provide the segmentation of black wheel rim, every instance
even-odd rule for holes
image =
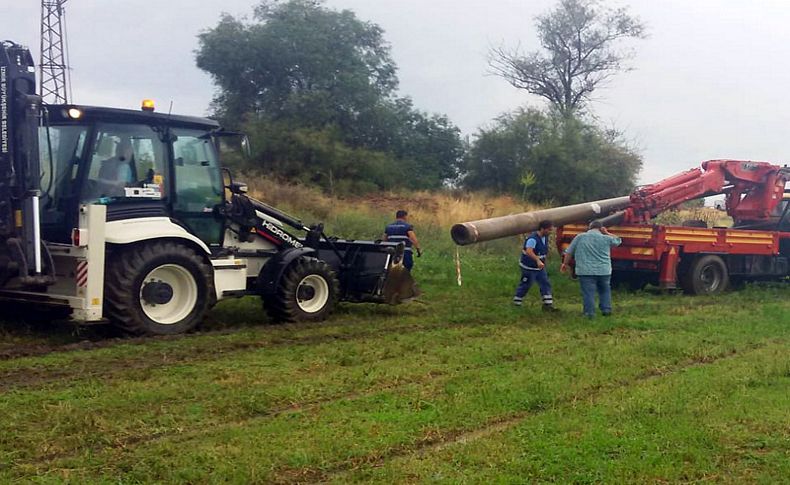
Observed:
[[[705,291],[709,293],[716,291],[720,287],[722,278],[721,271],[716,265],[711,264],[703,267],[700,273],[700,281]]]

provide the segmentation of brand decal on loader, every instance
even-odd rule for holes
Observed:
[[[143,198],[160,199],[162,198],[161,189],[160,185],[156,184],[146,184],[142,187],[125,187],[125,198]]]
[[[8,112],[8,92],[7,69],[5,66],[0,66],[0,152],[5,153],[9,153],[9,132],[8,121],[9,117]]]
[[[301,242],[278,226],[268,221],[264,220],[261,223],[261,227],[267,231],[259,231],[259,233],[264,236],[274,236],[280,240],[274,242],[287,244],[295,248],[301,248],[305,246]]]

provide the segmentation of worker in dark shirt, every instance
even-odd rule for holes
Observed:
[[[421,256],[421,248],[413,227],[408,221],[408,213],[404,210],[398,210],[396,213],[396,220],[392,223],[386,226],[383,240],[396,243],[403,242],[405,246],[403,265],[411,272],[413,265],[413,251],[417,251],[417,257]]]
[[[521,279],[517,287],[513,301],[515,305],[521,306],[525,296],[532,285],[537,281],[543,303],[543,309],[547,311],[557,311],[553,300],[552,289],[546,269],[546,259],[549,248],[549,235],[554,226],[551,221],[545,220],[539,223],[538,230],[527,237],[523,247],[519,265],[521,269]]]

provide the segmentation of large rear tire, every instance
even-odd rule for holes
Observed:
[[[681,286],[686,293],[696,295],[705,295],[721,293],[727,289],[729,285],[729,274],[727,266],[723,259],[716,255],[704,255],[696,258],[681,276],[680,280]]]
[[[113,255],[107,266],[105,281],[105,313],[114,324],[127,332],[137,335],[167,335],[185,333],[197,326],[216,300],[214,290],[211,268],[199,254],[190,247],[172,241],[155,241],[125,248]]]
[[[264,307],[269,316],[276,322],[322,321],[330,315],[336,305],[340,291],[340,286],[336,274],[328,264],[323,261],[313,258],[300,258],[289,266],[278,285],[276,292],[263,298]]]

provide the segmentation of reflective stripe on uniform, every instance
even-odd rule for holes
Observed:
[[[541,271],[541,269],[534,267],[525,266],[524,264],[520,263],[519,262],[519,266],[523,269],[533,271]]]

